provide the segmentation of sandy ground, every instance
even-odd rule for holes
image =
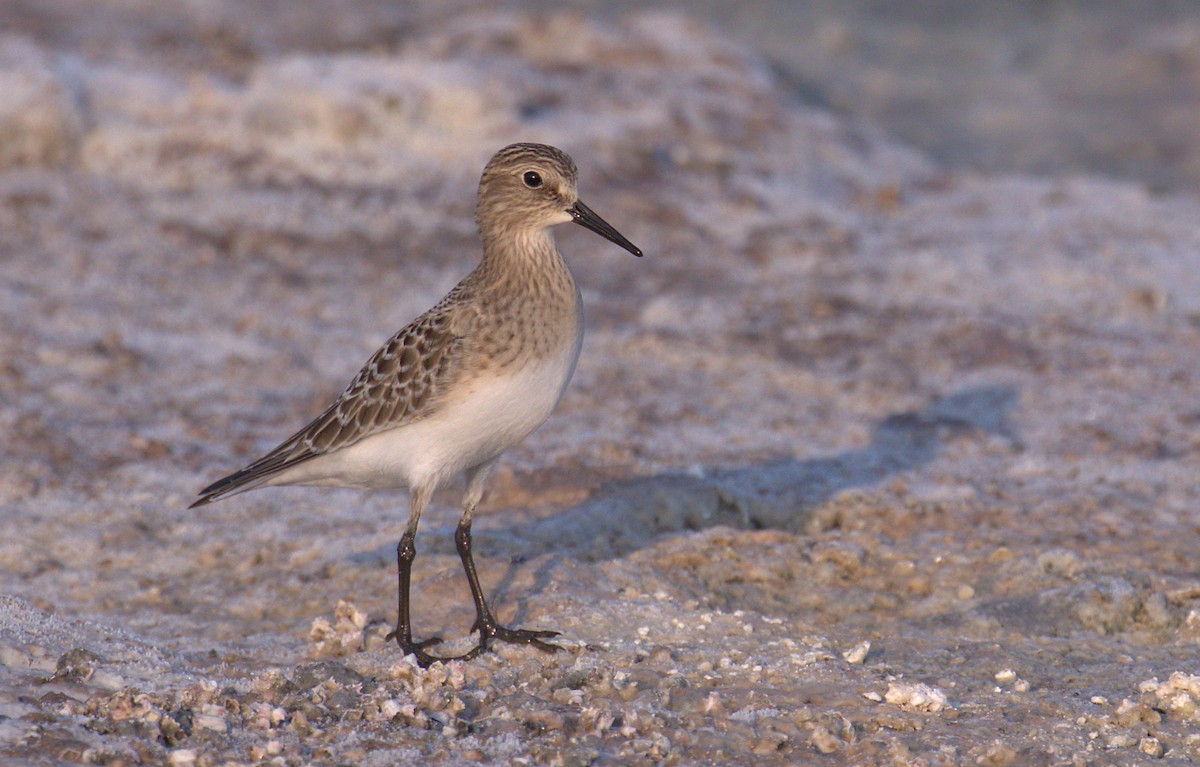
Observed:
[[[128,2],[86,21],[106,45],[87,45],[53,25],[0,34],[0,414],[7,437],[0,445],[0,760],[5,764],[796,764],[995,765],[1190,764],[1200,760],[1200,575],[1196,567],[1200,403],[1200,201],[1090,176],[1036,177],[949,171],[871,126],[797,103],[780,75],[755,53],[678,14],[634,14],[603,24],[570,14],[444,16],[379,4],[328,22],[323,49],[304,36],[321,22],[298,10],[258,37],[228,20],[238,6],[190,4],[193,26]],[[395,615],[394,547],[406,514],[403,495],[296,489],[260,491],[194,512],[184,509],[200,486],[256,456],[320,410],[389,334],[436,299],[474,264],[473,191],[484,160],[515,139],[550,141],[575,154],[585,200],[648,253],[639,261],[582,230],[560,233],[588,303],[588,337],[574,384],[550,423],[505,459],[475,528],[481,574],[503,620],[562,631],[559,654],[503,646],[476,661],[418,670],[383,639]],[[448,489],[424,519],[415,571],[417,633],[462,638],[473,614],[452,542],[459,488]]]

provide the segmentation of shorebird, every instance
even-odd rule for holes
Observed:
[[[367,362],[339,397],[311,422],[252,464],[205,487],[190,509],[254,488],[282,485],[312,485],[374,489],[407,488],[411,494],[408,521],[397,548],[398,616],[392,639],[423,666],[443,660],[476,658],[495,640],[531,645],[547,652],[561,649],[545,641],[559,632],[510,628],[498,624],[481,589],[472,556],[471,523],[486,480],[500,455],[537,429],[556,407],[574,371],[581,347],[583,324],[581,293],[549,230],[567,221],[577,223],[640,257],[643,252],[577,198],[577,166],[566,153],[549,145],[518,143],[498,151],[485,166],[478,190],[476,219],[484,250],[479,265],[439,302],[390,338]],[[414,642],[410,617],[411,570],[419,521],[435,488],[461,472],[466,478],[463,511],[454,536],[476,611],[477,647],[457,657],[436,657],[424,650],[440,638]]]

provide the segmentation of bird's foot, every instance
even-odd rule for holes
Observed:
[[[385,641],[390,641],[395,640],[402,649],[407,648],[421,649],[438,644],[442,642],[442,638],[437,636],[425,639],[419,642],[414,642],[410,640],[405,641],[399,638],[400,634],[395,630],[385,635]]]
[[[560,636],[560,632],[549,630],[512,629],[497,624],[491,620],[477,620],[471,630],[479,632],[480,640],[478,647],[473,651],[476,655],[486,650],[489,643],[492,639],[514,644],[526,644],[546,652],[558,652],[564,648],[548,643],[541,640]]]
[[[433,646],[442,642],[442,638],[437,636],[417,642],[402,639],[400,633],[395,630],[386,635],[385,640],[394,640],[405,655],[414,655],[420,667],[427,668],[435,662],[454,660],[458,658],[446,658],[434,656],[424,652],[425,648]]]
[[[420,667],[427,668],[436,662],[469,661],[476,658],[489,649],[489,643],[494,640],[515,644],[527,644],[545,652],[558,652],[564,648],[541,641],[561,635],[557,631],[545,630],[510,629],[490,621],[483,622],[477,621],[471,631],[479,631],[480,639],[476,647],[461,655],[455,656],[436,656],[425,652],[425,648],[438,644],[442,641],[440,637],[435,637],[418,642],[402,640],[396,631],[389,633],[386,639],[395,641],[405,655],[413,655]]]

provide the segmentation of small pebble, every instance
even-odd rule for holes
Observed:
[[[921,683],[893,682],[889,686],[884,696],[886,702],[908,710],[932,712],[936,712],[948,707],[947,697],[941,690]]]
[[[839,738],[823,726],[817,725],[813,730],[810,736],[809,742],[817,751],[823,754],[828,754],[836,752],[844,744]]]
[[[844,653],[843,657],[845,661],[851,664],[859,664],[863,662],[868,655],[871,648],[871,643],[865,640],[855,645]]]
[[[1147,736],[1140,740],[1138,746],[1140,751],[1149,755],[1156,757],[1162,757],[1164,754],[1164,748],[1161,742],[1156,738]]]
[[[380,707],[381,713],[384,718],[389,720],[400,714],[403,709],[403,704],[399,701],[395,699],[388,699],[383,702]]]
[[[168,763],[176,767],[184,767],[195,764],[198,755],[194,749],[177,749],[172,751],[168,755]]]
[[[198,728],[220,733],[227,732],[228,728],[227,724],[224,718],[208,714],[196,714],[193,718],[193,725]]]

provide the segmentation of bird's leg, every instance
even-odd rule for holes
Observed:
[[[394,638],[402,648],[412,645],[412,639],[410,613],[410,598],[411,568],[415,555],[415,537],[406,532],[402,537],[397,547],[398,597],[398,617],[395,630],[388,638]]]
[[[460,522],[456,530],[455,540],[468,580],[477,614],[472,630],[478,630],[480,638],[477,648],[463,658],[474,657],[486,650],[489,641],[493,639],[513,643],[528,644],[544,651],[553,652],[560,650],[560,647],[541,641],[543,639],[558,636],[560,632],[548,630],[511,629],[498,624],[488,606],[478,579],[471,551],[471,522],[469,518]]]
[[[483,625],[495,623],[478,578],[471,550],[472,539],[471,530],[471,520],[464,519],[459,522],[455,532],[455,543],[466,574],[469,586],[476,611],[476,619],[471,627],[471,631],[480,630],[483,640]]]
[[[511,629],[497,623],[488,605],[479,581],[473,559],[471,548],[472,541],[471,528],[473,513],[482,495],[483,485],[493,464],[489,463],[470,470],[467,475],[468,485],[464,503],[464,511],[455,533],[456,546],[467,577],[477,615],[471,630],[477,630],[480,635],[478,647],[464,655],[463,659],[474,658],[486,650],[489,642],[493,639],[513,643],[528,644],[548,652],[559,651],[559,647],[540,640],[558,636],[559,631]]]
[[[416,553],[415,538],[419,519],[428,501],[429,489],[422,488],[412,491],[409,521],[397,547],[398,601],[398,615],[396,627],[386,638],[395,640],[402,651],[406,654],[413,654],[422,667],[427,667],[435,661],[444,659],[426,654],[423,648],[442,641],[437,637],[419,642],[413,642],[410,609],[411,568]]]

